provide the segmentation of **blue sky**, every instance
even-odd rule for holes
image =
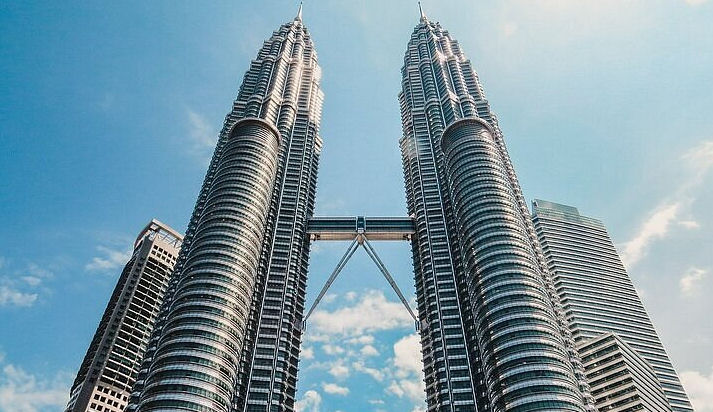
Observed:
[[[295,15],[296,1],[237,2],[129,1],[125,2],[5,2],[0,5],[0,391],[0,411],[59,411],[136,234],[153,216],[184,231],[218,131],[251,58],[274,29]],[[606,223],[629,268],[630,273],[698,411],[713,411],[713,254],[713,169],[713,0],[583,0],[425,1],[428,17],[441,22],[458,39],[480,75],[494,111],[498,114],[525,195],[570,204]],[[397,99],[403,54],[419,13],[414,1],[307,1],[303,17],[314,38],[323,70],[324,107],[322,133],[325,143],[318,184],[317,214],[404,215],[405,205],[398,141],[401,130]],[[308,326],[298,390],[303,411],[413,410],[422,404],[418,347],[409,317],[363,252],[358,252]],[[314,249],[311,260],[308,305],[347,245],[322,243]],[[376,246],[404,291],[414,295],[409,246],[385,243]]]

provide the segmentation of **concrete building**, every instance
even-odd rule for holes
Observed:
[[[180,249],[183,236],[170,227],[154,219],[140,232],[135,242],[133,253],[121,274],[70,391],[70,399],[65,412],[120,412],[126,407],[131,388],[136,380],[152,329],[158,315]]]

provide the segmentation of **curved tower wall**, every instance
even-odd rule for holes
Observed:
[[[441,139],[446,128],[461,119],[481,119],[488,124],[504,170],[504,176],[514,196],[512,211],[524,227],[526,241],[532,251],[537,269],[545,285],[554,313],[558,332],[564,341],[564,350],[573,369],[588,409],[592,409],[593,399],[589,394],[583,368],[579,359],[534,230],[524,198],[506,148],[496,117],[492,112],[477,74],[457,43],[439,23],[431,22],[424,15],[412,33],[405,56],[402,71],[402,91],[399,95],[403,132],[400,142],[404,171],[408,212],[415,217],[417,231],[412,241],[412,248],[419,315],[424,325],[421,333],[428,411],[467,409],[490,410],[492,391],[486,387],[479,343],[471,326],[475,324],[474,313],[467,285],[468,276],[461,247],[441,145]]]
[[[208,211],[208,194],[218,175],[219,162],[227,148],[233,126],[242,119],[259,118],[276,129],[280,136],[275,183],[264,205],[268,209],[255,275],[255,287],[249,302],[250,308],[244,332],[242,348],[235,376],[231,410],[240,411],[280,409],[288,412],[294,410],[298,359],[301,336],[300,325],[305,300],[309,245],[305,232],[308,218],[313,214],[319,160],[322,144],[319,133],[323,96],[320,86],[321,73],[312,39],[299,14],[294,20],[280,26],[263,44],[246,73],[231,111],[227,115],[193,212],[167,296],[132,393],[128,411],[143,410],[141,399],[167,319],[166,315],[176,298],[178,284],[185,275],[189,255],[197,238],[198,225]]]
[[[149,411],[182,409],[229,412],[231,408],[244,339],[257,277],[258,265],[268,212],[268,206],[276,176],[279,144],[279,134],[268,122],[255,119],[245,119],[235,124],[217,164],[215,175],[205,201],[205,212],[195,228],[191,250],[186,256],[181,276],[163,326],[163,333],[155,353],[150,375],[146,380],[142,398],[142,411]]]
[[[484,373],[493,411],[568,410],[583,410],[582,398],[543,278],[539,271],[536,256],[528,237],[527,226],[518,209],[517,198],[507,174],[507,169],[489,124],[482,119],[468,118],[452,123],[446,130],[441,140],[459,240],[463,252],[469,296],[474,314],[474,324]]]

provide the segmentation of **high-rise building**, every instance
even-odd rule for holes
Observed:
[[[130,391],[136,379],[147,344],[165,294],[182,242],[182,235],[154,218],[140,233],[136,239],[132,255],[121,274],[70,391],[70,399],[65,412],[121,412],[126,406]]]
[[[296,376],[301,333],[300,325],[304,307],[309,246],[306,228],[314,207],[318,162],[322,143],[319,132],[323,94],[320,88],[321,71],[311,37],[303,24],[301,8],[294,20],[282,25],[264,44],[245,75],[232,109],[227,116],[190,222],[166,303],[149,348],[129,409],[145,411],[182,409],[219,412],[236,411],[292,411],[295,403]]]
[[[670,360],[626,271],[607,231],[601,221],[580,215],[576,208],[536,199],[533,203],[533,221],[549,267],[565,310],[567,321],[576,342],[580,346],[590,339],[598,337],[603,333],[613,332],[645,359],[655,372],[674,412],[691,412],[692,408]]]
[[[590,386],[592,394],[595,398],[598,411],[617,412],[631,412],[636,411],[659,412],[672,412],[671,407],[651,366],[633,349],[614,333],[609,332],[590,339],[580,341],[578,347]]]
[[[403,129],[401,144],[409,215],[414,216],[416,228],[412,246],[419,317],[423,326],[421,336],[428,411],[581,411],[591,408],[593,400],[588,394],[585,377],[537,242],[528,211],[496,118],[491,110],[476,72],[456,41],[440,24],[429,20],[422,12],[420,21],[411,35],[402,70],[402,91],[399,96]]]

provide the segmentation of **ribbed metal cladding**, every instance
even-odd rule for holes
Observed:
[[[539,271],[536,253],[528,236],[527,225],[519,211],[517,197],[492,129],[486,121],[475,118],[466,118],[453,123],[445,130],[441,141],[459,238],[464,257],[469,295],[474,314],[474,325],[481,353],[482,365],[494,411],[585,411],[583,400],[548,291],[542,275]]]
[[[245,118],[260,118],[279,132],[280,138],[274,187],[263,205],[268,211],[259,249],[260,254],[255,274],[255,288],[249,300],[250,310],[243,334],[243,343],[238,364],[231,366],[230,373],[236,375],[232,391],[231,411],[264,411],[269,410],[292,411],[294,407],[301,331],[298,327],[304,308],[309,250],[309,240],[303,233],[314,208],[318,165],[322,142],[319,133],[323,96],[320,86],[321,72],[313,42],[299,12],[297,17],[277,28],[263,44],[246,72],[231,110],[227,115],[187,229],[183,245],[161,314],[151,338],[127,411],[143,410],[142,400],[159,343],[166,332],[167,315],[177,297],[177,290],[198,240],[199,225],[209,211],[208,197],[218,176],[220,163],[231,139],[230,134],[235,124]]]
[[[412,34],[407,46],[402,69],[402,91],[399,95],[404,137],[400,140],[404,173],[408,213],[415,217],[416,233],[412,239],[413,266],[419,317],[423,326],[420,332],[428,412],[487,410],[490,401],[484,394],[477,350],[471,328],[472,312],[465,289],[460,252],[456,236],[447,186],[442,167],[442,155],[439,143],[442,131],[447,125],[466,114],[473,115],[473,98],[480,100],[481,106],[487,111],[487,102],[482,101],[477,80],[457,45],[439,25],[422,17]],[[457,91],[452,75],[458,77]]]
[[[219,159],[211,186],[207,192],[203,214],[195,229],[191,249],[186,258],[181,275],[163,326],[163,334],[154,355],[150,372],[146,380],[141,398],[140,411],[174,411],[178,409],[223,412],[230,411],[258,267],[270,200],[277,171],[279,134],[272,124],[259,119],[249,118],[237,122],[231,132]]]

